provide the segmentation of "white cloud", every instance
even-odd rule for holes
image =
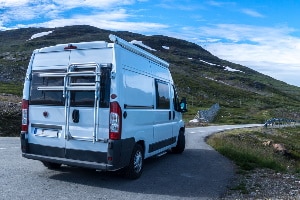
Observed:
[[[3,22],[0,21],[0,31],[3,31],[7,29],[8,28],[4,27]]]
[[[206,47],[212,53],[219,56],[239,63],[246,61],[261,62],[265,62],[287,64],[291,64],[296,65],[297,63],[300,67],[300,62],[297,58],[300,50],[299,48],[293,48],[290,44],[285,44],[285,46],[280,46],[282,45],[277,43],[273,44],[256,44],[258,45],[250,44],[246,44],[224,43],[213,43],[211,44],[207,44]],[[295,43],[296,42],[300,43],[300,42],[295,39]]]
[[[28,20],[33,19],[36,15],[36,13],[34,9],[30,7],[25,9],[23,7],[19,7],[19,6],[6,12],[7,20],[7,21],[14,20]]]
[[[270,27],[252,26],[240,24],[214,24],[216,25],[204,26],[198,28],[190,27],[185,27],[173,32],[165,30],[164,34],[173,37],[184,39],[198,44],[220,58],[226,60],[246,66],[264,74],[268,75],[291,84],[300,86],[300,81],[299,77],[300,71],[300,61],[299,57],[300,47],[300,38],[293,36],[298,31],[288,27]]]
[[[64,9],[69,9],[77,7],[85,7],[100,8],[104,10],[106,8],[110,8],[117,7],[123,5],[127,5],[132,4],[136,1],[132,0],[121,0],[123,1],[117,0],[63,0],[65,1],[59,0],[54,0],[55,3],[61,7],[66,8]]]
[[[199,27],[197,30],[199,33],[198,32],[198,36],[205,37],[207,36],[211,38],[213,37],[217,38],[221,38],[232,41],[233,42],[239,42],[243,41],[254,42],[256,43],[261,42],[268,41],[276,39],[284,38],[294,31],[295,30],[285,27],[265,27],[255,26],[240,24],[217,24],[215,25]]]
[[[198,9],[202,9],[204,7],[197,5],[193,5],[190,3],[180,2],[180,4],[176,3],[175,4],[172,0],[172,2],[167,2],[156,5],[158,6],[165,9],[180,10],[190,12],[188,11],[193,11]]]
[[[164,24],[140,21],[136,22],[127,21],[129,17],[136,17],[126,10],[121,8],[122,6],[132,4],[136,2],[136,0],[127,0],[122,1],[116,0],[67,0],[63,1],[59,0],[32,1],[28,0],[13,0],[6,6],[10,6],[2,16],[0,13],[0,30],[7,30],[4,25],[12,21],[19,20],[21,23],[10,28],[39,27],[46,27],[51,28],[72,25],[89,25],[104,29],[117,30],[123,30],[141,33],[159,31],[169,27]],[[93,12],[86,14],[80,14],[70,12],[75,8],[84,8],[89,9]],[[39,23],[29,23],[33,19],[38,19],[44,17],[49,19]],[[65,18],[64,13],[69,12],[69,16]],[[143,2],[148,0],[137,0]],[[1,1],[6,3],[6,0],[0,0]],[[26,23],[22,23],[25,19]]]
[[[0,0],[0,7],[13,7],[26,5],[29,1],[30,3],[30,0]]]
[[[205,48],[215,55],[221,58],[229,61],[247,66],[255,70],[291,84],[300,86],[300,79],[298,78],[300,73],[300,62],[299,58],[300,46],[300,39],[291,35],[294,30],[289,28],[281,27],[272,28],[266,27],[247,26],[239,25],[221,25],[214,29],[213,27],[203,28],[204,32],[212,37],[212,36],[219,37],[218,35],[222,35],[222,40],[214,43],[206,43]],[[219,28],[224,27],[224,31]],[[238,34],[240,32],[243,34]]]
[[[14,21],[19,20],[19,24],[9,28],[34,27],[46,27],[51,28],[69,25],[91,25],[102,29],[130,31],[145,34],[160,34],[187,40],[198,44],[220,58],[244,65],[282,80],[289,82],[285,77],[289,75],[290,81],[300,73],[300,60],[298,59],[300,50],[300,38],[293,35],[297,30],[287,27],[267,27],[253,26],[241,24],[217,24],[203,25],[200,27],[183,26],[179,24],[170,25],[159,22],[149,22],[149,19],[141,20],[137,15],[141,10],[126,11],[127,5],[132,5],[137,2],[144,2],[148,0],[63,0],[0,0],[0,30],[7,30],[6,25]],[[179,4],[172,0],[164,0],[152,5],[158,6],[162,6],[166,9],[172,9],[190,11],[197,9],[203,9],[209,5],[215,8],[233,8],[232,10],[238,11],[255,18],[259,18],[264,17],[264,15],[252,9],[237,9],[237,4],[231,1],[223,2],[225,1],[209,0],[197,7],[184,1]],[[83,8],[93,12],[87,14],[76,14],[76,8]],[[31,22],[32,19],[43,19],[43,22]],[[300,86],[300,79],[296,78],[299,82],[296,84]]]
[[[9,23],[12,21],[23,21],[42,18],[46,17],[57,17],[57,16],[59,12],[64,12],[58,6],[52,3],[46,3],[44,4],[39,2],[26,0],[27,1],[23,0],[18,3],[14,4],[13,2],[10,2],[0,15],[0,19],[3,23],[4,24]]]
[[[57,0],[46,0],[42,1],[34,0],[0,0],[0,7],[5,8],[4,12],[0,14],[0,20],[3,24],[8,23],[12,21],[18,20],[23,21],[41,18],[56,19],[62,17],[65,13],[70,11],[75,8],[85,8],[92,12],[107,12],[107,15],[116,14],[109,11],[114,10],[121,8],[119,7],[121,6],[133,4],[136,0],[125,0],[121,1],[117,0],[63,0],[65,1]],[[76,15],[75,11],[72,15]]]
[[[278,80],[279,80],[283,81],[292,85],[295,85],[300,87],[300,81],[299,77],[300,71],[300,65],[295,65],[286,63],[282,64],[283,63],[267,62],[245,61],[243,61],[239,63],[246,66],[247,66],[259,72],[272,77]]]
[[[256,11],[249,9],[242,9],[241,11],[246,14],[253,17],[260,17],[261,18],[265,16]]]
[[[207,1],[206,3],[211,6],[219,7],[230,6],[232,7],[233,6],[237,3],[233,2],[227,1],[229,2],[223,1],[219,1],[209,0],[211,1]]]
[[[148,32],[157,31],[168,28],[168,26],[161,24],[157,23],[141,22],[130,22],[126,21],[128,14],[122,8],[121,10],[111,11],[108,13],[100,13],[93,15],[77,15],[67,19],[62,18],[58,19],[54,19],[46,22],[27,25],[25,26],[38,27],[43,27],[52,28],[64,26],[75,25],[86,25],[86,24],[97,27],[102,29],[115,30],[123,30],[127,31],[129,30],[133,32]],[[18,25],[19,28],[23,27],[22,25]]]

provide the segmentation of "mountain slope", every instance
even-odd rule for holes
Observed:
[[[300,96],[300,88],[292,86],[257,72],[244,66],[233,63],[220,59],[196,44],[191,43],[186,41],[160,35],[148,36],[123,31],[115,32],[107,30],[103,30],[89,26],[71,26],[51,29],[43,28],[31,28],[12,30],[0,32],[0,85],[1,93],[16,93],[20,95],[22,84],[31,53],[35,49],[60,43],[67,43],[87,41],[103,40],[109,42],[108,35],[112,33],[128,41],[132,41],[138,45],[143,44],[145,50],[165,60],[170,63],[170,69],[177,87],[177,89],[181,97],[186,96],[188,100],[190,113],[185,114],[186,120],[191,119],[195,116],[198,109],[204,109],[208,108],[215,103],[219,103],[221,107],[221,111],[215,121],[217,123],[262,123],[267,119],[274,117],[280,117],[299,118]],[[43,36],[28,40],[34,35],[42,32],[48,32]],[[10,84],[9,88],[17,88],[12,91],[8,90],[7,84]]]

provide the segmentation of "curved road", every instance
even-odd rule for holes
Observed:
[[[257,126],[262,126],[255,124],[251,125],[236,125],[216,126],[193,128],[186,128],[186,150],[180,155],[169,154],[156,158],[146,160],[143,174],[140,179],[134,181],[125,179],[115,173],[96,172],[91,170],[85,170],[78,168],[64,166],[58,171],[47,170],[39,161],[29,160],[21,157],[19,138],[8,138],[0,137],[0,199],[78,199],[120,199],[125,200],[140,199],[144,200],[151,199],[215,199],[221,196],[225,191],[234,175],[234,167],[233,163],[215,151],[204,142],[204,138],[214,133],[228,129]]]

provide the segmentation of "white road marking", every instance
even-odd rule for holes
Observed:
[[[5,150],[9,148],[7,148],[0,147],[0,150]],[[21,147],[11,147],[10,148],[15,148],[13,149],[19,148]]]

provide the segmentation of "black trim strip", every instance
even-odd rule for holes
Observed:
[[[56,158],[63,158],[68,159],[77,160],[100,163],[107,162],[107,153],[105,152],[96,152],[88,150],[64,149],[66,148],[56,147],[54,147],[41,145],[29,143],[29,154],[39,155],[44,156]]]
[[[110,165],[106,163],[98,163],[94,162],[84,161],[69,159],[61,158],[57,157],[53,157],[38,155],[23,153],[22,156],[29,159],[37,160],[56,163],[68,165],[73,166],[77,166],[81,167],[97,169],[102,170],[110,170],[115,169],[114,166]]]
[[[124,108],[127,109],[154,109],[154,105],[149,106],[145,106],[133,105],[124,104]]]
[[[31,127],[36,128],[49,129],[62,130],[62,126],[53,125],[39,124],[31,124]]]
[[[168,138],[168,139],[157,142],[149,145],[149,153],[153,152],[157,150],[170,145],[176,142],[176,137],[171,137],[173,138]]]

